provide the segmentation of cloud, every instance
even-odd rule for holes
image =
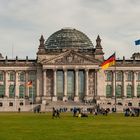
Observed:
[[[139,24],[140,20],[139,18],[140,12],[139,8],[140,2],[136,0],[122,0],[118,1],[106,0],[53,0],[26,0],[22,1],[16,0],[0,0],[0,45],[1,43],[0,51],[4,56],[7,55],[11,58],[11,50],[14,45],[14,56],[17,55],[20,57],[25,58],[27,54],[31,58],[36,58],[36,53],[38,49],[40,35],[43,34],[46,39],[54,32],[64,27],[73,27],[87,34],[94,44],[98,33],[101,36],[103,49],[107,58],[114,50],[118,52],[119,57],[125,56],[127,57],[131,57],[132,53],[139,51],[139,48],[134,47],[133,40],[140,38],[140,28]]]

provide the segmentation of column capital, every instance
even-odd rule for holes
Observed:
[[[65,72],[69,70],[67,68],[63,68],[64,73]]]
[[[44,72],[48,70],[46,69],[41,70]]]
[[[7,70],[2,71],[6,73],[9,71]]]
[[[74,69],[75,73],[76,72],[80,70],[77,68]]]
[[[97,72],[101,69],[94,69],[95,72]]]
[[[53,71],[56,72],[58,70],[55,68],[53,68]]]
[[[84,70],[87,72],[90,70],[87,68]]]

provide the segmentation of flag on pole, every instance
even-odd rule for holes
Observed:
[[[32,87],[32,81],[28,81],[27,85],[28,87]]]
[[[101,64],[102,69],[106,69],[111,66],[114,65],[115,65],[116,59],[115,53],[113,54],[106,60],[102,63],[102,66]]]
[[[140,45],[140,39],[135,41],[135,45]]]

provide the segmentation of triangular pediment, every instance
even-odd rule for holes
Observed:
[[[58,64],[56,65],[62,64],[60,65],[64,64],[65,65],[72,64],[76,65],[77,64],[98,64],[101,62],[97,60],[88,56],[84,56],[76,52],[72,51],[68,51],[64,53],[56,56],[52,58],[47,60],[44,60],[40,63],[45,64]]]

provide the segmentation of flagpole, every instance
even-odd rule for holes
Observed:
[[[115,90],[114,88],[115,92],[115,113],[117,109],[116,106],[117,101],[116,96],[116,60],[115,63],[115,88],[114,86]],[[116,59],[116,51],[115,53],[115,61]]]

